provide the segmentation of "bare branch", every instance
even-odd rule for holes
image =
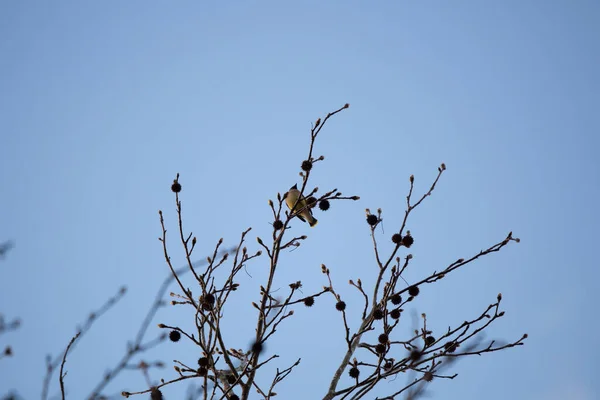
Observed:
[[[65,400],[64,377],[67,375],[63,371],[66,360],[67,355],[71,347],[77,338],[80,336],[81,332],[78,332],[70,341],[64,353],[60,367],[59,380],[61,391],[62,400]]]

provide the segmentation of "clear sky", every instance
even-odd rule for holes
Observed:
[[[383,208],[383,245],[401,222],[409,175],[415,174],[417,194],[427,189],[442,161],[449,167],[435,192],[415,213],[408,226],[415,238],[413,266],[405,276],[409,282],[503,239],[510,230],[522,240],[434,285],[426,286],[411,310],[427,313],[431,328],[441,330],[475,316],[502,291],[506,316],[489,330],[487,339],[513,340],[528,332],[527,346],[462,361],[453,368],[460,375],[453,381],[433,381],[430,393],[437,399],[473,399],[590,400],[600,398],[600,388],[596,376],[600,328],[597,319],[598,259],[596,254],[599,198],[600,4],[596,1],[290,1],[166,2],[133,0],[125,1],[0,1],[0,241],[14,239],[16,246],[0,264],[0,313],[23,319],[20,330],[0,336],[0,347],[11,344],[15,357],[0,360],[0,397],[14,389],[27,399],[40,398],[46,353],[58,354],[65,347],[80,322],[124,284],[130,289],[126,297],[85,336],[68,359],[66,383],[70,399],[83,399],[123,353],[168,270],[163,259],[157,210],[163,208],[170,232],[175,232],[176,218],[170,185],[176,173],[181,173],[185,225],[199,237],[198,257],[208,253],[221,236],[231,247],[244,229],[254,227],[248,246],[256,251],[255,235],[268,236],[271,222],[267,200],[298,182],[299,165],[308,152],[310,123],[347,102],[352,106],[329,122],[315,148],[327,158],[314,169],[312,185],[362,196],[359,202],[335,202],[329,211],[316,213],[320,223],[314,230],[296,221],[292,232],[310,235],[304,246],[285,255],[277,283],[283,292],[288,283],[302,279],[306,295],[327,284],[320,272],[321,262],[331,268],[336,287],[350,304],[359,304],[360,296],[345,283],[350,279],[371,280],[376,271],[364,208]],[[277,366],[286,367],[294,357],[302,357],[302,364],[278,390],[282,399],[319,399],[343,353],[343,328],[332,298],[323,298],[311,309],[300,308],[270,344],[266,352],[285,355]],[[259,299],[258,288],[267,265],[266,259],[250,264],[227,315],[230,347],[245,348],[253,334],[255,313],[249,302]],[[184,343],[166,343],[144,359],[195,363],[197,349]],[[189,327],[191,314],[183,309],[162,309],[156,322]],[[141,374],[129,371],[105,393],[145,388]],[[167,399],[182,398],[186,384],[164,389]],[[173,235],[169,244],[174,261],[181,264],[183,253]],[[171,367],[150,373],[154,380],[176,376]],[[405,381],[401,378],[383,384],[385,394]],[[60,392],[56,375],[50,393]],[[153,326],[149,339],[160,333]]]

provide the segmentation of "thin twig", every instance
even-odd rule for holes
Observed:
[[[61,364],[60,369],[59,380],[61,391],[62,400],[65,400],[64,377],[66,376],[66,373],[63,373],[64,367],[64,366],[66,362],[67,355],[71,347],[77,338],[80,336],[81,332],[79,332],[74,336],[73,336],[68,345],[64,353]]]
[[[118,303],[124,296],[126,292],[126,287],[124,286],[119,289],[117,294],[111,297],[96,311],[91,312],[83,326],[78,331],[80,336],[85,335],[91,328],[96,321]],[[49,387],[52,376],[62,359],[63,355],[61,354],[54,358],[54,361],[49,354],[46,360],[46,374],[44,378],[42,389],[41,399],[46,400],[48,396]]]

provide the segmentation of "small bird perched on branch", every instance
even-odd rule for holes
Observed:
[[[294,209],[294,215],[296,216],[304,222],[308,222],[311,227],[316,226],[318,221],[313,217],[312,212],[305,198],[301,194],[297,187],[297,183],[294,186],[290,188],[286,196],[286,203],[290,210]]]

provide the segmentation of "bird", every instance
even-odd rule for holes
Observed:
[[[294,211],[294,215],[296,216],[304,222],[308,222],[311,228],[312,227],[316,226],[318,221],[313,217],[312,212],[310,208],[307,203],[306,199],[301,194],[297,187],[297,183],[292,187],[291,187],[286,195],[286,203],[289,208]]]

